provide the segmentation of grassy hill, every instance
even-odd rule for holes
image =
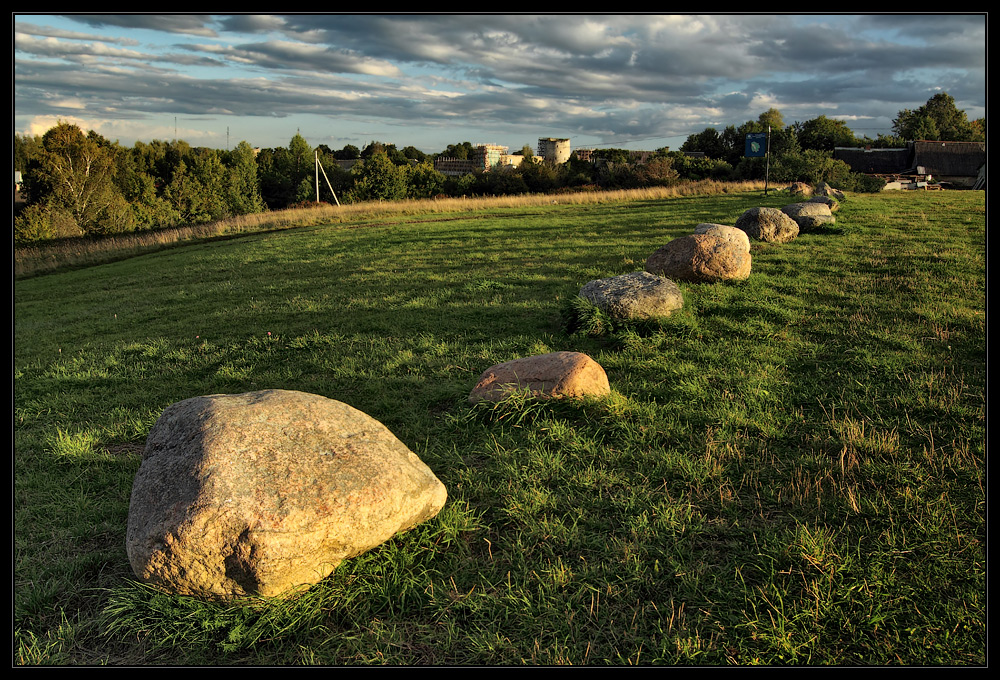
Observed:
[[[287,230],[233,236],[17,281],[14,293],[14,664],[985,664],[985,204],[983,192],[941,192],[848,196],[833,227],[782,245],[755,243],[749,281],[716,285],[682,284],[685,308],[659,323],[620,327],[598,336],[566,332],[568,304],[587,281],[641,269],[651,251],[705,221],[731,224],[750,206],[782,206],[793,199],[760,192],[585,204],[514,205],[463,212],[350,217]],[[437,518],[339,567],[332,576],[294,601],[220,604],[161,594],[133,582],[124,548],[129,495],[147,432],[166,405],[192,396],[269,388],[302,390],[343,401],[384,422],[448,487],[449,503]],[[516,400],[472,409],[464,399],[484,368],[509,359],[556,350],[586,351],[607,369],[614,395],[603,401],[545,403]]]

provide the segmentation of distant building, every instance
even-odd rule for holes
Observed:
[[[855,172],[876,175],[917,175],[964,187],[977,187],[985,184],[986,146],[983,142],[914,141],[908,142],[905,148],[879,149],[838,147],[834,149],[833,158],[844,161]]]
[[[475,147],[473,160],[477,168],[485,171],[492,167],[501,163],[501,159],[507,155],[508,147],[495,144],[480,144]]]
[[[914,149],[914,163],[916,174],[926,174],[940,181],[947,182],[957,186],[971,187],[977,184],[980,177],[985,181],[986,151],[986,142],[914,141],[913,145]]]
[[[909,146],[902,148],[872,149],[868,148],[838,147],[834,149],[833,158],[845,162],[850,167],[852,171],[867,174],[905,174],[913,165],[913,148]]]
[[[475,161],[471,160],[446,157],[438,157],[434,162],[434,169],[439,172],[447,176],[460,176],[473,173],[476,168]]]
[[[546,161],[550,161],[556,164],[562,164],[569,160],[571,153],[570,140],[565,138],[539,138],[537,151],[539,156],[543,157]]]

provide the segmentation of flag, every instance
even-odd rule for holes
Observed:
[[[744,157],[765,157],[767,150],[767,133],[748,133],[746,136],[745,150]]]

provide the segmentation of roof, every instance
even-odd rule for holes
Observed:
[[[915,152],[914,166],[922,166],[927,174],[942,176],[976,176],[986,161],[986,147],[985,142],[955,142],[933,141],[915,141],[913,144]]]
[[[835,148],[833,158],[847,163],[853,171],[871,174],[907,174],[915,172],[918,167],[923,168],[923,174],[942,176],[977,176],[986,161],[985,142],[910,141],[905,148],[887,149],[874,149],[839,147]]]
[[[833,159],[845,161],[850,167],[852,171],[870,174],[895,174],[904,173],[913,167],[913,149],[908,145],[906,148],[874,149],[840,147],[834,148]]]

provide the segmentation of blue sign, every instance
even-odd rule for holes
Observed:
[[[747,133],[744,157],[765,157],[767,150],[767,133]]]

